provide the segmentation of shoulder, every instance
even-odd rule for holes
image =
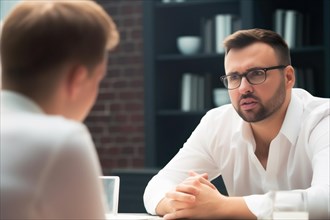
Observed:
[[[77,172],[80,168],[86,172],[92,169],[97,171],[98,167],[94,145],[87,129],[83,124],[63,118],[59,116],[51,116],[43,114],[28,113],[18,114],[15,113],[2,118],[1,123],[1,146],[2,158],[1,176],[6,176],[9,178],[25,178],[29,181],[37,183],[41,177],[46,179],[52,176],[61,175],[64,170],[71,173]]]
[[[302,89],[293,89],[292,97],[297,100],[300,106],[303,110],[303,117],[304,119],[315,118],[321,118],[328,117],[330,112],[330,99],[328,98],[323,98],[314,96]]]
[[[7,139],[11,145],[20,145],[25,143],[29,148],[47,150],[59,150],[53,148],[62,148],[76,145],[83,146],[85,142],[91,143],[91,138],[86,126],[79,122],[69,120],[61,116],[50,116],[45,114],[25,113],[19,113],[17,114],[6,115],[1,122],[1,136]]]
[[[305,90],[301,89],[293,89],[293,99],[296,99],[294,108],[297,112],[300,111],[302,112],[301,117],[298,119],[301,124],[302,132],[307,132],[309,138],[312,133],[324,133],[324,132],[328,133],[330,128],[329,126],[330,118],[330,98],[322,98],[313,96]]]
[[[39,132],[43,134],[47,140],[43,141],[55,143],[53,147],[57,148],[63,152],[66,153],[72,152],[74,154],[78,153],[81,154],[88,153],[92,147],[90,146],[94,146],[92,140],[91,136],[88,130],[84,124],[71,120],[69,120],[60,116],[53,116],[42,122],[42,125],[38,128]]]

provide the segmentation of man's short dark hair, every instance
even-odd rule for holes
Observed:
[[[249,29],[247,30],[242,30],[238,31],[227,37],[224,41],[224,45],[226,54],[232,49],[238,49],[243,48],[257,42],[265,43],[272,47],[275,51],[277,55],[280,65],[287,65],[291,64],[290,52],[287,44],[281,36],[275,32],[270,30],[260,29]]]

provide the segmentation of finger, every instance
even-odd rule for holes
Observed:
[[[183,202],[175,200],[169,200],[169,202],[168,202],[170,209],[171,207],[171,212],[173,212],[184,209],[190,209],[194,207],[195,207],[195,203]]]
[[[188,209],[182,209],[184,210],[180,210],[170,213],[169,213],[163,216],[164,219],[167,220],[174,219],[178,219],[189,218],[191,214],[190,215],[190,210]]]
[[[199,180],[201,183],[206,185],[212,188],[213,189],[217,189],[210,181],[204,178],[200,178]]]
[[[177,192],[180,192],[192,195],[197,195],[199,191],[198,189],[198,185],[202,184],[197,180],[194,180],[194,181],[187,183],[189,182],[186,182],[177,186],[176,189]]]
[[[196,199],[194,195],[188,194],[184,192],[172,191],[171,192],[167,192],[165,195],[165,197],[169,199],[178,201],[182,202],[186,202],[190,203],[195,202]]]
[[[190,170],[192,171],[188,171],[189,176],[200,176],[206,179],[208,179],[208,174],[207,173],[199,174],[194,171]]]
[[[208,175],[207,173],[199,174],[193,171],[189,171],[189,175],[195,179],[195,178],[199,180],[198,181],[206,185],[207,185],[213,189],[217,189],[216,188],[208,179]],[[190,181],[192,180],[188,178],[187,180],[191,180]],[[193,184],[194,184],[194,182],[190,182]]]

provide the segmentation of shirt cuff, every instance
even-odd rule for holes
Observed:
[[[268,193],[263,195],[256,195],[244,196],[243,198],[245,201],[249,209],[257,218],[258,219],[271,219],[272,211],[272,205],[271,192]]]
[[[152,215],[156,215],[156,209],[158,204],[165,196],[166,192],[173,188],[173,184],[169,181],[162,180],[162,181],[155,179],[159,177],[156,174],[150,181],[147,185],[146,189],[145,190],[143,198],[145,207],[147,212]]]

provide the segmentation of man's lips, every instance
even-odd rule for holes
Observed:
[[[258,103],[256,99],[252,98],[245,98],[240,100],[240,105],[243,111],[244,110],[250,110],[254,108],[257,104]]]

